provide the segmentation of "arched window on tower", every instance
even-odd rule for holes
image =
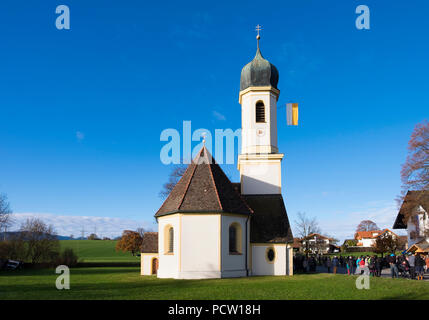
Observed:
[[[258,101],[256,104],[256,122],[259,123],[264,123],[265,121],[265,107],[263,102],[262,101]]]

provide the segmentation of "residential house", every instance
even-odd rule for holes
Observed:
[[[398,238],[398,235],[388,229],[383,229],[383,230],[361,231],[356,232],[354,238],[357,242],[357,246],[360,247],[372,247],[380,236],[390,235],[394,238]]]
[[[408,251],[413,252],[429,253],[429,190],[424,191],[408,191],[401,206],[393,226],[394,229],[406,229],[407,233],[408,247]]]
[[[316,233],[313,233],[301,239],[301,247],[302,251],[307,251],[310,253],[317,253],[322,254],[334,252],[340,252],[339,247],[334,244],[335,239]]]

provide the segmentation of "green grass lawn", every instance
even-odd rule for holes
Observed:
[[[429,282],[407,280],[403,279],[371,278],[370,290],[358,290],[355,286],[356,276],[326,274],[296,275],[292,277],[274,277],[268,276],[231,279],[197,280],[186,280],[158,279],[154,276],[140,276],[138,267],[94,267],[92,268],[79,268],[71,269],[70,290],[56,290],[55,285],[56,275],[53,269],[27,270],[0,273],[0,299],[383,299],[429,299]]]
[[[133,262],[140,263],[140,257],[132,256],[131,253],[119,251],[119,252],[115,250],[116,242],[118,241],[112,240],[60,240],[60,245],[62,250],[66,248],[72,248],[78,256],[80,260],[83,260],[83,262]]]

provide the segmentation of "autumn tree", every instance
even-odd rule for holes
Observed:
[[[399,249],[401,245],[399,240],[397,239],[399,238],[394,237],[390,234],[385,234],[387,235],[380,236],[377,238],[373,246],[374,250],[375,253],[379,253],[383,255],[385,253],[395,253],[395,251]]]
[[[129,230],[124,230],[121,239],[117,241],[116,247],[116,251],[131,252],[133,256],[140,251],[143,239],[141,235],[138,232]]]
[[[402,190],[404,195],[409,190],[429,190],[429,121],[424,121],[421,123],[417,124],[412,134],[408,144],[408,155],[406,161],[403,165],[401,170]]]
[[[172,171],[170,172],[168,182],[164,184],[161,191],[160,191],[159,195],[162,199],[166,199],[174,187],[186,171],[186,166],[182,165],[178,165],[173,167]]]
[[[379,230],[379,228],[376,223],[370,220],[364,220],[360,222],[356,229],[356,232],[364,231],[368,231]]]
[[[404,198],[409,190],[428,191],[429,189],[429,122],[426,120],[416,125],[408,143],[408,154],[406,160],[401,169],[401,183],[402,181],[401,193],[397,200],[399,206],[403,205],[403,212],[405,212],[404,221],[406,221],[411,213],[413,208],[418,204],[424,201],[423,197],[427,197],[427,192],[419,192],[415,193],[404,202]]]

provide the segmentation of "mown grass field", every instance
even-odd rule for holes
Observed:
[[[119,251],[115,250],[117,240],[60,240],[60,244],[62,251],[66,248],[72,248],[78,256],[80,261],[85,262],[132,262],[139,263],[140,261],[140,257],[132,256],[131,253]]]
[[[0,272],[0,300],[7,299],[151,299],[203,299],[207,300],[228,299],[365,299],[429,299],[429,282],[420,282],[403,279],[371,278],[370,290],[357,290],[355,284],[356,276],[325,274],[297,275],[290,277],[254,277],[233,279],[189,280],[158,279],[154,276],[140,276],[138,267],[94,267],[90,268],[77,268],[71,269],[70,282],[71,290],[57,290],[55,286],[56,275],[53,269],[31,270],[31,269],[14,272]]]

